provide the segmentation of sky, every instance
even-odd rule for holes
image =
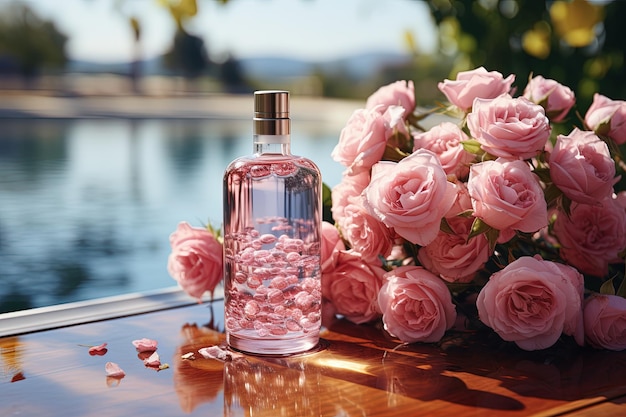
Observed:
[[[187,31],[203,38],[212,58],[218,59],[228,52],[239,58],[269,55],[319,61],[328,60],[366,51],[408,52],[405,33],[410,30],[421,52],[433,52],[435,40],[434,28],[424,2],[413,0],[231,0],[225,5],[213,0],[198,0],[199,14],[188,23]],[[68,36],[67,51],[72,59],[106,62],[131,61],[133,54],[133,37],[128,18],[134,15],[138,17],[142,28],[141,54],[145,58],[152,58],[165,52],[171,43],[175,29],[174,22],[166,9],[159,5],[157,0],[20,0],[29,5],[42,18],[53,20],[59,29]],[[13,0],[0,0],[1,6]]]

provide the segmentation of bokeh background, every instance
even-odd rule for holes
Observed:
[[[516,76],[515,87],[522,91],[531,75],[542,75],[570,86],[576,93],[578,111],[583,115],[596,91],[614,99],[626,99],[624,58],[626,1],[561,0],[549,1],[529,0],[249,0],[0,0],[0,313],[112,295],[155,290],[176,284],[167,274],[168,236],[182,219],[196,226],[221,223],[221,173],[229,161],[251,151],[251,92],[262,88],[290,89],[293,103],[293,150],[318,162],[327,185],[336,185],[343,171],[329,156],[349,115],[379,86],[401,79],[414,80],[418,105],[429,107],[444,99],[436,83],[478,66]]]

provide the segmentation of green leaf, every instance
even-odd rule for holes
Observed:
[[[322,183],[322,202],[324,206],[328,205],[332,205],[332,193],[331,189],[326,183]]]
[[[468,237],[468,240],[481,234],[486,233],[489,228],[491,228],[492,227],[488,225],[479,218],[475,218],[472,224],[470,233]]]
[[[409,156],[409,153],[404,152],[398,148],[387,145],[385,149],[384,153],[381,159],[382,160],[397,162],[398,162],[408,156]]]
[[[559,197],[563,196],[563,194],[561,190],[555,185],[551,184],[545,189],[544,193],[544,197],[546,202],[548,206],[552,205]]]
[[[331,189],[326,183],[322,183],[322,210],[323,220],[334,224],[334,221],[332,217],[332,210],[331,212],[332,204],[332,194]]]
[[[473,209],[469,209],[467,210],[466,210],[457,214],[457,216],[467,218],[472,217],[474,212],[473,213]]]
[[[603,283],[600,288],[600,293],[606,295],[615,295],[615,289],[613,283],[613,278],[611,278]]]
[[[566,196],[564,195],[562,195],[561,199],[562,207],[564,211],[567,215],[569,217],[571,213],[571,208],[572,200]]]
[[[444,232],[445,233],[454,235],[455,233],[447,221],[445,217],[441,219],[440,226],[440,230]]]
[[[477,155],[481,154],[483,152],[481,148],[480,143],[474,139],[470,139],[465,141],[461,141],[462,147],[463,145],[464,150],[472,154]]]
[[[549,168],[537,168],[532,171],[539,177],[539,178],[542,182],[546,183],[550,183],[553,181],[552,180],[550,176],[550,172]]]
[[[616,295],[617,295],[623,298],[626,298],[626,277],[622,277],[622,280],[620,285],[616,293]]]
[[[494,252],[498,237],[499,237],[500,231],[497,229],[490,227],[486,232],[486,236],[489,244],[490,252],[492,253]]]
[[[602,123],[597,126],[594,133],[599,136],[607,136],[611,129],[611,121],[610,119]]]
[[[500,233],[498,229],[493,228],[480,219],[479,218],[475,218],[472,224],[470,232],[468,236],[468,241],[473,238],[481,234],[484,234],[488,241],[491,252],[494,251],[499,234]]]
[[[221,236],[221,226],[218,228],[214,227],[211,223],[208,223],[206,226],[207,231],[213,235],[217,240],[220,240]]]

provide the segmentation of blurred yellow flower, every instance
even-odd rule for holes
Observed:
[[[548,57],[551,49],[550,40],[551,30],[549,24],[544,21],[536,23],[532,29],[525,32],[522,38],[522,47],[526,53],[540,59],[544,59]]]
[[[595,26],[599,23],[603,21],[604,15],[602,6],[592,4],[585,0],[578,0],[568,1],[560,0],[553,3],[549,11],[553,26],[556,34],[568,44],[573,47],[583,47],[589,45],[595,38]]]

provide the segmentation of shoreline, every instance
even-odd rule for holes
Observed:
[[[253,103],[252,94],[246,95],[212,94],[194,96],[190,95],[176,96],[113,95],[109,96],[60,96],[37,94],[3,94],[0,104],[0,120],[13,119],[79,119],[83,118],[142,119],[195,119],[218,120],[249,120],[253,114]],[[324,123],[333,128],[342,128],[354,110],[366,104],[356,101],[292,95],[291,100],[292,121]]]

